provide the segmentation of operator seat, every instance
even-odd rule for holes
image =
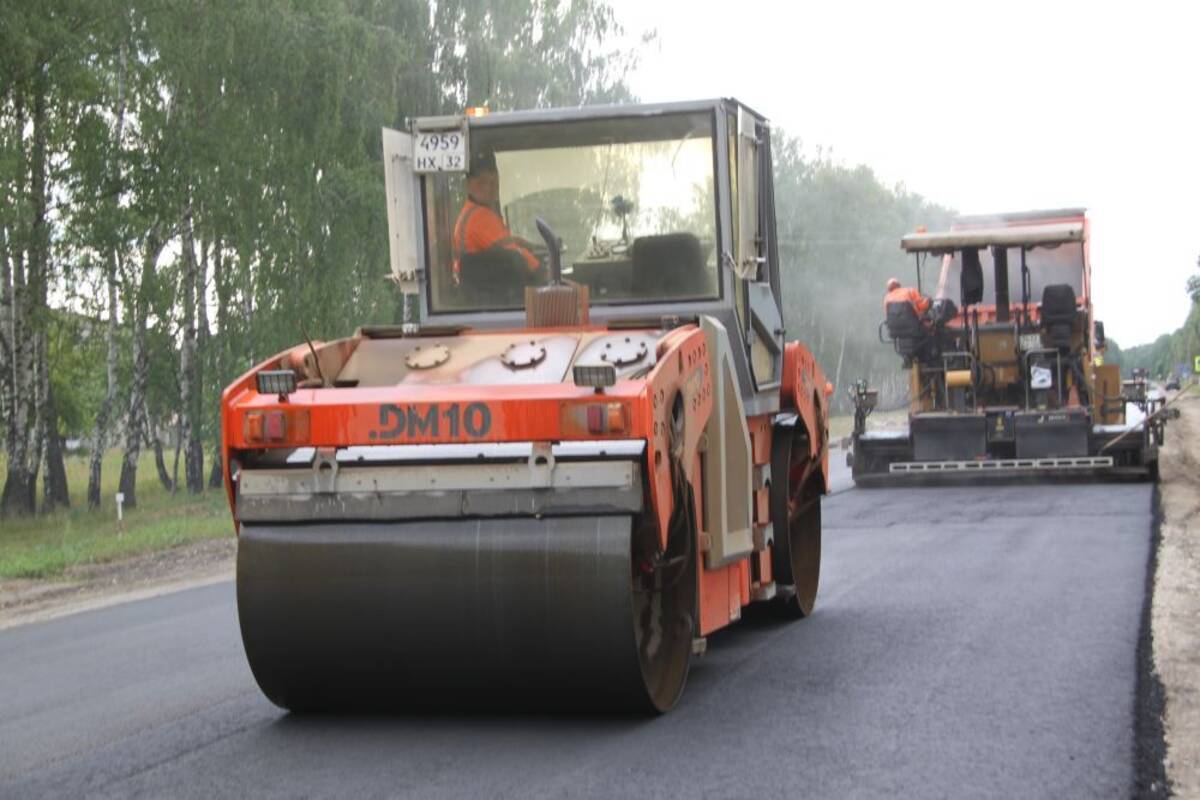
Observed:
[[[930,330],[920,319],[911,303],[903,302],[888,303],[886,310],[885,325],[896,352],[904,358],[905,366],[909,366],[914,358],[920,358],[927,349],[932,340]]]
[[[637,297],[689,296],[706,293],[704,259],[700,240],[693,234],[684,232],[640,237],[634,239],[631,250],[633,294]]]
[[[1069,349],[1077,315],[1076,298],[1073,287],[1068,284],[1054,284],[1044,287],[1041,304],[1041,320],[1046,341],[1052,347]]]
[[[523,303],[525,286],[531,282],[533,278],[521,253],[513,249],[502,247],[494,247],[478,253],[464,254],[461,258],[459,294],[464,301],[474,306],[485,307],[498,307],[519,305]]]

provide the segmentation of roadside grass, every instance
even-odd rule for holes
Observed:
[[[173,495],[163,487],[157,476],[152,453],[142,453],[137,476],[137,509],[125,508],[123,524],[117,526],[115,497],[120,471],[122,451],[115,449],[104,454],[102,476],[102,503],[97,511],[87,511],[88,455],[68,455],[65,462],[72,507],[48,514],[0,521],[0,579],[54,577],[73,565],[101,562],[203,540],[234,535],[224,490],[207,490],[198,497],[181,488]],[[0,477],[6,473],[6,464],[0,455]],[[38,496],[40,504],[42,488],[39,481]]]

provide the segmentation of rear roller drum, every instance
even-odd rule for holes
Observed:
[[[642,577],[635,575],[634,604],[635,631],[640,665],[645,682],[649,707],[656,712],[665,712],[673,706],[682,692],[689,669],[697,605],[697,557],[694,549],[695,531],[690,513],[677,513],[672,524],[667,551],[659,557],[642,557],[639,569]],[[656,539],[656,530],[646,531],[646,540]],[[685,503],[692,504],[691,491],[687,490]]]
[[[811,461],[807,438],[793,433],[793,426],[781,425],[774,430],[772,460],[772,517],[774,521],[774,542],[772,566],[777,587],[776,604],[785,616],[796,619],[807,617],[813,612],[819,584],[821,552],[821,479],[815,464]]]

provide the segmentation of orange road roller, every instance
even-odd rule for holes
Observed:
[[[749,603],[762,603],[793,619],[813,613],[821,564],[821,498],[828,486],[827,382],[808,348],[784,338],[775,227],[770,128],[766,119],[733,100],[418,118],[383,135],[392,276],[403,299],[402,322],[333,341],[305,342],[254,367],[225,390],[221,408],[226,486],[238,532],[237,603],[246,655],[261,689],[274,704],[293,710],[515,706],[540,709],[666,712],[677,702],[707,635],[738,620]]]

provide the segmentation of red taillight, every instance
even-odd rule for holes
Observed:
[[[306,409],[273,409],[249,411],[245,415],[244,430],[247,443],[263,445],[294,443],[302,443],[308,440],[309,424],[309,415]]]
[[[564,435],[620,435],[627,434],[629,429],[629,414],[627,406],[621,403],[590,403],[566,406],[562,418]]]
[[[604,433],[607,428],[607,409],[602,405],[591,405],[587,407],[588,429],[590,433]]]

